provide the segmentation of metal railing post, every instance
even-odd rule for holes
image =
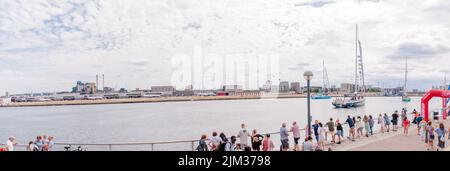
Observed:
[[[192,151],[194,151],[194,141],[191,142],[192,146]]]
[[[154,144],[151,144],[151,151],[154,151]]]
[[[109,144],[109,151],[112,151],[112,144]]]

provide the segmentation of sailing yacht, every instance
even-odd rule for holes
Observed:
[[[348,100],[345,96],[343,97],[336,98],[331,104],[337,108],[345,108],[360,107],[365,105],[365,99],[363,95],[365,92],[364,70],[363,63],[362,52],[361,43],[358,39],[358,25],[356,25],[356,51],[355,72],[355,79],[354,92]],[[362,85],[362,88],[360,92],[360,89],[360,85]]]
[[[325,67],[325,61],[323,61],[323,86],[322,91],[318,93],[311,96],[312,99],[331,99],[331,96],[329,96],[327,91],[329,86],[329,83],[327,71]]]
[[[405,75],[404,88],[404,92],[402,97],[402,101],[405,102],[410,102],[411,100],[412,99],[408,96],[407,91],[407,82],[408,78],[407,80],[408,76],[407,78],[408,74],[408,63],[407,58],[406,56],[405,69]]]

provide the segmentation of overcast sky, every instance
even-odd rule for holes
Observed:
[[[277,54],[280,58],[280,76],[282,80],[295,81],[303,81],[302,74],[305,70],[311,70],[319,76],[323,59],[325,60],[331,84],[338,85],[342,82],[352,82],[354,69],[355,24],[359,24],[360,38],[362,44],[366,76],[366,82],[373,85],[390,87],[403,85],[404,56],[409,56],[410,75],[408,87],[412,88],[427,89],[434,85],[443,85],[444,72],[450,72],[450,1],[446,0],[271,0],[75,0],[0,0],[0,93],[7,91],[14,93],[70,90],[77,80],[93,82],[96,74],[106,74],[106,85],[116,88],[124,87],[130,89],[170,84],[172,72],[171,59],[175,54],[192,54],[195,46],[201,46],[204,52],[224,55],[238,53]],[[316,77],[314,84],[321,85],[321,77]]]

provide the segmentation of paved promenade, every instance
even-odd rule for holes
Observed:
[[[427,147],[425,143],[417,133],[417,129],[416,125],[412,124],[409,130],[409,135],[403,135],[403,128],[399,128],[398,131],[392,131],[388,133],[378,133],[375,135],[368,138],[365,137],[357,139],[355,142],[347,142],[339,146],[335,145],[331,148],[335,151],[427,151]],[[450,119],[446,120],[448,121],[444,121],[445,126],[446,124],[446,129],[448,129],[450,125]],[[447,148],[444,151],[450,151],[449,144],[446,144]],[[435,151],[437,148],[437,137],[435,140]],[[432,124],[435,126],[439,123],[438,122]]]

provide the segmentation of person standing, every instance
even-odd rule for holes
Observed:
[[[231,144],[232,148],[231,146],[231,151],[237,151],[237,145],[236,144],[237,140],[236,136],[231,136],[230,138]]]
[[[38,149],[38,151],[43,151],[44,141],[43,141],[41,136],[37,136],[36,141],[34,142]]]
[[[431,150],[429,149],[433,150],[434,148],[434,141],[435,137],[434,132],[434,127],[432,126],[432,122],[428,122],[428,126],[426,127],[426,131],[428,135],[427,134],[428,138],[427,136],[428,144],[428,146],[427,150]]]
[[[356,121],[357,137],[357,138],[361,138],[359,137],[363,136],[363,129],[364,127],[361,119],[363,119],[359,116],[358,116]]]
[[[273,151],[274,147],[274,145],[272,141],[271,139],[270,141],[270,134],[266,134],[266,136],[264,140],[263,141],[263,151]]]
[[[326,123],[326,125],[324,126],[328,127],[328,131],[325,134],[325,141],[327,141],[327,140],[328,134],[327,136],[328,132],[332,138],[331,142],[334,143],[335,143],[335,123],[333,122],[333,118],[330,118],[330,121]]]
[[[240,138],[240,142],[241,148],[243,148],[244,149],[247,145],[248,147],[248,137],[250,137],[250,133],[246,130],[245,125],[246,124],[241,124],[241,130],[239,132],[237,137]]]
[[[365,136],[368,137],[369,137],[370,131],[369,117],[366,115],[365,114],[363,120],[365,131]]]
[[[369,121],[370,135],[374,135],[373,134],[374,120],[372,116],[373,115],[369,115]]]
[[[339,123],[339,119],[337,120],[336,121],[336,129],[337,131],[335,135],[339,136],[338,137],[338,141],[337,144],[341,144],[341,138],[342,138],[344,134],[343,133],[343,128],[340,122]]]
[[[293,122],[290,132],[291,131],[293,132],[294,142],[294,151],[298,151],[300,150],[299,146],[300,134],[300,129],[297,123],[295,122]]]
[[[283,123],[281,128],[280,129],[280,135],[281,145],[282,143],[281,148],[281,150],[284,151],[288,151],[289,149],[289,134],[287,129],[286,128],[286,123]]]
[[[427,126],[427,122],[426,121],[422,119],[420,123],[419,124],[420,134],[422,141],[426,141],[426,143],[428,143],[427,140],[428,142],[427,137],[428,139],[428,134],[426,130]]]
[[[422,116],[417,116],[415,120],[417,124],[417,131],[419,136],[421,136],[421,125],[423,118]]]
[[[232,149],[232,144],[228,139],[224,133],[222,133],[218,136],[221,138],[221,142],[222,142],[219,147],[219,150],[217,151],[234,151],[233,147]]]
[[[402,108],[401,119],[403,122],[404,118],[406,118],[407,110],[406,108]],[[402,126],[403,126],[403,125],[402,124]]]
[[[404,130],[403,133],[406,135],[408,135],[408,133],[410,122],[407,117],[404,117],[402,125]]]
[[[399,114],[398,116],[398,111],[395,111],[392,115],[392,121],[391,121],[393,125],[393,131],[397,131],[398,127],[398,120]]]
[[[262,135],[258,134],[257,135],[257,131],[255,128],[252,133],[251,139],[252,147],[253,151],[260,151],[260,147],[262,143],[263,137]]]
[[[212,152],[213,151],[217,151],[219,146],[222,142],[222,140],[218,135],[218,133],[214,131],[212,134],[212,138],[210,140],[209,144],[208,144]]]
[[[199,145],[198,145],[196,150],[199,151],[209,151],[208,148],[207,144],[206,143],[207,135],[203,134],[205,135],[202,135],[200,140],[199,141]]]
[[[384,133],[385,128],[385,124],[382,114],[379,114],[379,116],[377,122],[380,126],[381,133]]]
[[[319,140],[319,135],[318,131],[319,127],[319,121],[317,120],[315,120],[315,124],[313,125],[312,125],[314,133],[314,135],[317,143]]]
[[[19,143],[16,142],[16,138],[14,136],[10,136],[7,141],[6,144],[6,150],[9,151],[14,151],[14,147]]]
[[[53,136],[49,136],[48,139],[46,147],[47,148],[46,151],[51,151],[54,146],[54,140],[53,142],[54,137]]]
[[[351,140],[354,141],[355,141],[355,125],[353,119],[349,116],[351,115],[349,115],[346,121],[346,122],[349,126],[350,130],[349,131],[349,139],[351,136]]]
[[[420,122],[417,121],[417,120],[419,116],[417,111],[416,110],[415,108],[411,114],[414,116],[413,123],[413,124],[417,124],[417,126]]]
[[[324,146],[325,138],[326,130],[323,126],[323,124],[319,122],[319,127],[318,131],[319,135],[319,140],[317,144],[318,144],[318,148],[321,148],[319,149],[324,150]]]
[[[29,141],[29,142],[26,149],[28,151],[35,151],[34,148],[35,150],[35,146],[33,141]]]
[[[445,147],[445,136],[447,132],[447,130],[445,128],[443,123],[440,123],[439,126],[439,128],[435,131],[438,137],[438,148],[441,148],[442,151]]]
[[[386,128],[386,131],[389,132],[390,130],[390,122],[389,118],[385,112],[384,116],[383,116]]]

